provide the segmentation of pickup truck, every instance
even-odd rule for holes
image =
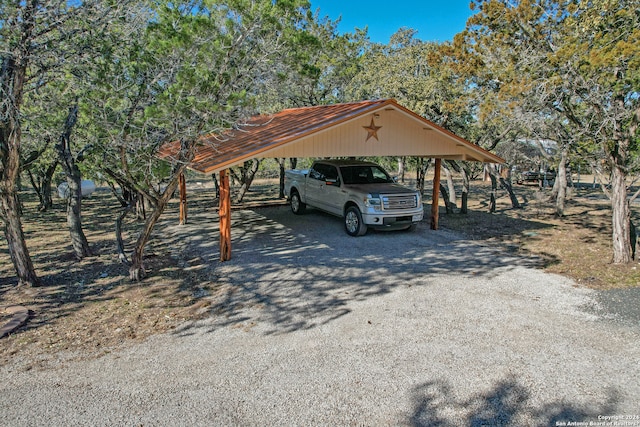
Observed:
[[[299,215],[304,213],[306,206],[316,208],[343,218],[346,233],[352,236],[361,236],[367,233],[368,227],[383,229],[414,229],[416,223],[423,219],[423,207],[420,193],[397,184],[382,167],[374,163],[354,160],[322,160],[315,162],[308,170],[289,170],[285,172],[285,194],[290,201],[292,213]]]

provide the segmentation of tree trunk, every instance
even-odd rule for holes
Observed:
[[[456,192],[452,177],[452,174],[449,168],[443,166],[442,169],[444,173],[446,179],[448,190],[448,195],[445,201],[446,203],[452,205],[447,210],[451,209],[455,209],[457,207]]]
[[[497,180],[495,174],[491,170],[492,166],[486,164],[486,170],[490,178],[491,184],[491,188],[489,208],[489,213],[496,213],[496,202],[497,184]]]
[[[423,169],[424,159],[422,158],[418,158],[416,172],[416,188],[422,195],[424,191],[425,174],[424,167]]]
[[[405,171],[406,157],[399,157],[398,160],[398,176],[401,183],[405,183]]]
[[[216,196],[216,200],[220,198],[220,186],[215,173],[213,173],[212,176],[212,180],[214,184]]]
[[[512,208],[517,209],[521,208],[522,207],[519,202],[516,195],[515,194],[510,178],[509,179],[505,179],[502,177],[500,177],[500,182],[502,186],[506,189],[509,195],[512,204]]]
[[[506,179],[497,171],[496,166],[488,166],[487,169],[491,177],[492,183],[492,196],[493,210],[490,211],[495,213],[495,191],[493,188],[494,180],[498,179],[501,185],[507,192],[510,198],[512,205],[513,209],[518,209],[522,207],[519,202],[515,193],[512,186],[511,179],[511,173],[509,167],[507,174],[508,174]]]
[[[81,259],[92,255],[88,242],[82,228],[81,211],[81,183],[79,170],[76,166],[73,176],[67,175],[67,181],[69,188],[69,194],[67,210],[67,223],[69,228],[72,245],[76,258]]]
[[[418,163],[416,181],[416,186],[419,192],[422,194],[424,193],[426,173],[431,163],[431,159],[428,159],[425,163],[425,159],[422,157],[418,157]]]
[[[555,205],[556,215],[560,217],[564,216],[567,188],[567,170],[566,166],[568,159],[568,148],[564,147],[562,151],[555,182],[554,187],[555,196],[556,200]]]
[[[450,197],[447,188],[442,184],[440,184],[440,192],[442,195],[443,200],[445,205],[445,210],[446,214],[450,214],[453,212],[452,205],[449,199]]]
[[[130,280],[139,281],[143,279],[146,275],[146,271],[143,264],[144,250],[154,227],[166,207],[166,202],[162,204],[159,200],[159,203],[146,220],[143,228],[137,240],[132,254],[131,265],[129,269]],[[177,185],[177,177],[175,178],[176,184],[174,190]]]
[[[285,198],[285,165],[286,159],[284,158],[279,158],[275,160],[278,162],[279,168],[279,199],[281,199]]]
[[[124,241],[122,235],[122,223],[127,215],[132,209],[132,205],[127,205],[129,206],[124,207],[122,212],[116,219],[115,227],[116,243],[116,250],[118,254],[119,261],[122,263],[127,263],[129,262],[126,255],[124,247]]]
[[[45,211],[53,206],[52,193],[52,186],[53,176],[57,167],[58,162],[54,161],[52,165],[47,168],[42,179],[41,188],[42,196],[42,200],[41,205],[39,208],[40,211]]]
[[[438,206],[440,184],[441,164],[442,159],[435,159],[434,172],[433,186],[432,193],[431,222],[430,227],[433,230],[438,230],[439,226],[439,204]]]
[[[244,197],[249,189],[256,174],[260,166],[261,160],[257,159],[253,159],[250,166],[245,166],[243,169],[243,173],[241,179],[241,186],[239,190],[238,194],[236,198],[237,203],[241,203]]]
[[[181,149],[178,155],[178,161],[171,175],[167,186],[158,199],[154,200],[154,208],[151,214],[147,218],[143,228],[137,240],[133,250],[129,272],[130,280],[139,281],[145,277],[146,273],[143,262],[144,252],[145,247],[150,237],[154,227],[164,211],[169,201],[177,188],[179,181],[179,177],[185,170],[187,166],[193,158],[196,145],[195,140],[185,142],[184,140],[181,145]]]
[[[67,221],[74,253],[77,259],[82,259],[92,254],[87,240],[82,228],[81,211],[81,174],[77,164],[71,152],[70,145],[70,138],[72,130],[77,120],[78,105],[71,107],[64,126],[64,130],[60,138],[60,143],[55,146],[58,153],[60,161],[66,176],[66,181],[68,185],[67,206]]]
[[[232,186],[241,185],[242,181],[242,178],[238,176],[234,168],[229,169],[230,186]],[[248,162],[245,162],[244,166],[238,168],[241,172],[242,175],[244,175],[245,171],[248,166]]]
[[[119,182],[118,184],[122,190],[120,194],[115,187],[115,184],[111,181],[107,179],[107,183],[109,186],[113,195],[119,202],[123,208],[130,205],[129,201],[130,199],[129,193]]]
[[[609,162],[611,169],[611,191],[613,256],[611,261],[615,264],[628,263],[633,261],[635,240],[632,230],[630,202],[627,196],[626,181],[629,159],[634,141],[637,137],[638,126],[640,126],[640,108],[635,109],[632,119],[624,132],[617,122],[613,135],[614,144],[610,144],[607,140],[602,142],[602,147],[609,155]],[[624,96],[618,95],[615,99],[615,104],[619,111],[624,111]]]
[[[136,216],[138,220],[144,220],[147,218],[146,209],[148,203],[149,203],[147,199],[144,194],[140,192],[136,193],[132,191],[131,193],[132,201],[135,206]]]
[[[45,212],[53,206],[52,193],[51,189],[53,176],[57,162],[42,173],[42,171],[38,171],[35,177],[31,170],[26,170],[32,186],[38,197],[39,201],[38,212]]]
[[[613,254],[612,261],[614,264],[627,263],[632,261],[631,235],[631,226],[630,228],[631,216],[630,207],[627,199],[626,176],[625,171],[616,167],[612,169],[611,190],[612,220],[612,228]]]
[[[41,283],[36,274],[24,237],[20,215],[20,202],[16,189],[19,179],[21,147],[21,136],[20,113],[29,58],[38,2],[26,2],[23,6],[21,33],[17,36],[21,41],[13,51],[3,55],[0,61],[0,92],[4,98],[0,104],[0,214],[3,220],[4,230],[9,252],[20,284],[31,286],[37,286]]]
[[[20,159],[19,151],[20,139],[20,127],[16,124],[8,135],[4,132],[6,128],[0,129],[3,135],[0,135],[0,150],[2,150],[2,179],[0,183],[0,212],[4,225],[3,229],[11,259],[18,278],[18,285],[39,286],[41,283],[35,271],[25,240],[21,219],[21,205],[16,188]]]
[[[40,177],[36,180],[31,170],[27,170],[27,173],[29,177],[30,182],[39,199],[39,204],[38,211],[45,211],[40,209],[40,207],[44,205],[44,200],[43,198],[41,186],[42,186],[42,181]]]
[[[631,256],[634,261],[636,258],[636,252],[637,242],[638,238],[635,226],[631,220],[630,220],[629,224],[630,228],[630,234]]]
[[[47,166],[41,167],[34,167],[34,163],[50,145],[51,139],[47,137],[44,144],[36,150],[32,151],[28,156],[21,161],[21,170],[26,171],[29,177],[32,186],[39,198],[38,212],[44,212],[53,206],[53,202],[51,196],[51,184],[59,160],[55,159]],[[33,169],[36,169],[34,177]]]
[[[4,233],[8,246],[9,253],[18,277],[18,285],[37,286],[41,284],[39,279],[36,274],[25,240],[19,213],[19,206],[20,202],[16,192],[6,188],[5,183],[4,182],[0,192],[2,196],[0,199],[1,212],[4,223]]]
[[[155,207],[152,212],[147,218],[143,228],[137,240],[132,254],[131,265],[129,270],[130,280],[139,281],[143,279],[146,275],[146,271],[143,264],[144,250],[153,229],[161,216],[178,185],[179,173],[172,177],[167,187],[160,197],[156,202]]]
[[[466,169],[465,164],[463,164],[460,171],[462,178],[463,186],[462,184],[461,203],[461,208],[460,213],[464,214],[468,214],[468,196],[470,188],[470,184],[469,175]]]

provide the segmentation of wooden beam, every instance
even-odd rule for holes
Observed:
[[[187,220],[187,202],[186,183],[186,179],[184,174],[179,174],[179,193],[180,197],[179,214],[179,224],[182,225],[186,224]]]
[[[435,161],[434,175],[433,184],[432,199],[431,220],[431,230],[438,230],[439,210],[439,197],[440,177],[441,165],[442,159],[438,158]]]
[[[222,170],[220,173],[220,202],[219,210],[220,232],[220,261],[224,262],[231,259],[231,210],[230,185],[229,176],[227,170]]]

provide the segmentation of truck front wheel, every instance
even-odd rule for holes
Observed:
[[[294,214],[299,215],[303,214],[305,210],[306,206],[306,204],[302,202],[301,202],[299,193],[296,191],[292,191],[291,196],[291,210]]]
[[[351,236],[361,236],[367,233],[367,225],[363,223],[362,216],[358,208],[354,206],[351,206],[347,208],[344,219],[345,221],[345,229],[347,233]]]

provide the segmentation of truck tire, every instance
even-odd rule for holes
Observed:
[[[291,192],[291,210],[294,214],[299,215],[303,214],[304,213],[306,208],[306,204],[302,202],[301,201],[300,196],[298,192],[294,190],[294,191]]]
[[[362,216],[359,209],[355,206],[351,206],[346,209],[344,220],[345,222],[345,231],[351,236],[363,236],[367,231],[367,225],[363,223]]]

